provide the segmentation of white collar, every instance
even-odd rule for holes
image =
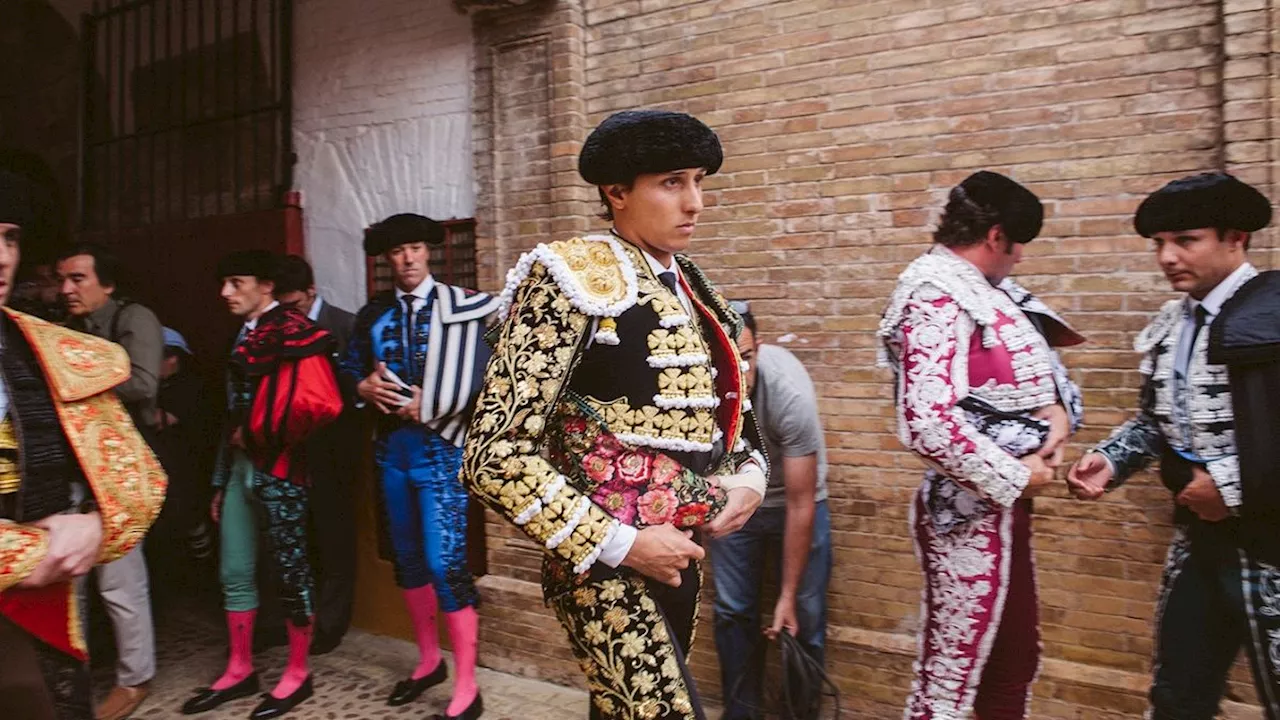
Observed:
[[[1215,317],[1220,311],[1223,304],[1232,296],[1242,283],[1246,275],[1251,276],[1257,272],[1249,262],[1245,262],[1211,290],[1203,300],[1198,301],[1188,295],[1188,311],[1192,311],[1198,306],[1204,307],[1209,317]]]
[[[655,276],[667,272],[674,272],[679,278],[680,272],[679,267],[672,256],[670,262],[670,267],[665,267],[653,256],[646,250],[639,248],[641,252]]]
[[[412,295],[421,300],[425,300],[434,288],[435,284],[434,277],[429,273],[425,279],[411,292],[406,292],[397,287],[395,291],[396,300],[400,302],[405,295]]]
[[[324,303],[323,299],[321,296],[317,295],[308,314],[308,318],[313,322],[317,322]]]
[[[935,243],[929,252],[947,257],[966,266],[973,271],[976,275],[984,280],[986,284],[992,287],[996,287],[974,263],[948,247],[940,244]]]
[[[261,317],[280,305],[278,301],[274,301],[266,307],[258,317],[247,321],[243,324],[246,331],[250,331],[256,328]]]

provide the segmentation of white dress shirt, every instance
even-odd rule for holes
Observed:
[[[322,296],[317,295],[310,309],[307,314],[309,320],[313,322],[317,322],[324,303]]]
[[[395,288],[395,295],[397,302],[403,304],[403,298],[407,295],[414,295],[413,308],[415,313],[426,300],[436,284],[433,275],[429,274],[414,290],[408,292],[404,291],[399,288]]]
[[[1185,314],[1192,321],[1182,323],[1181,330],[1178,340],[1175,364],[1175,371],[1184,378],[1188,370],[1193,347],[1194,318],[1196,307],[1203,306],[1207,315],[1204,327],[1201,332],[1207,332],[1223,305],[1239,287],[1243,276],[1255,270],[1250,263],[1245,262],[1211,290],[1202,300],[1198,301],[1188,295],[1185,300]]]
[[[674,256],[669,256],[668,262],[670,266],[664,266],[646,250],[640,249],[654,275],[657,276],[665,272],[673,272],[677,279],[675,292],[686,312],[692,318],[693,310],[692,302],[685,289],[679,265],[674,260]]]
[[[245,321],[236,342],[237,346],[252,330],[256,329],[260,318],[268,312],[279,306],[279,301],[273,301],[260,313],[255,317]]]

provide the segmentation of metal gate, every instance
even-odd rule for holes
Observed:
[[[85,230],[110,230],[140,227],[282,207],[292,179],[291,108],[292,0],[95,0],[92,11],[83,16],[83,91],[81,107],[80,221]]]

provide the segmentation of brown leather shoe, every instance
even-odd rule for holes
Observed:
[[[149,692],[149,684],[145,683],[139,686],[129,687],[117,686],[113,688],[106,698],[97,707],[95,713],[95,720],[124,720],[132,715],[147,697]]]

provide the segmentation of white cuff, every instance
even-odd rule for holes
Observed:
[[[635,541],[637,534],[637,529],[629,525],[619,524],[617,530],[609,540],[602,546],[597,560],[604,563],[610,567],[616,568],[620,565],[629,553],[631,548]]]
[[[719,478],[721,488],[727,491],[741,487],[745,487],[755,491],[763,497],[766,493],[767,485],[767,480],[761,468],[753,461],[744,462],[736,474],[725,476]]]
[[[1240,507],[1242,503],[1241,482],[1237,456],[1229,456],[1207,462],[1206,467],[1224,503],[1228,508],[1235,509]]]

